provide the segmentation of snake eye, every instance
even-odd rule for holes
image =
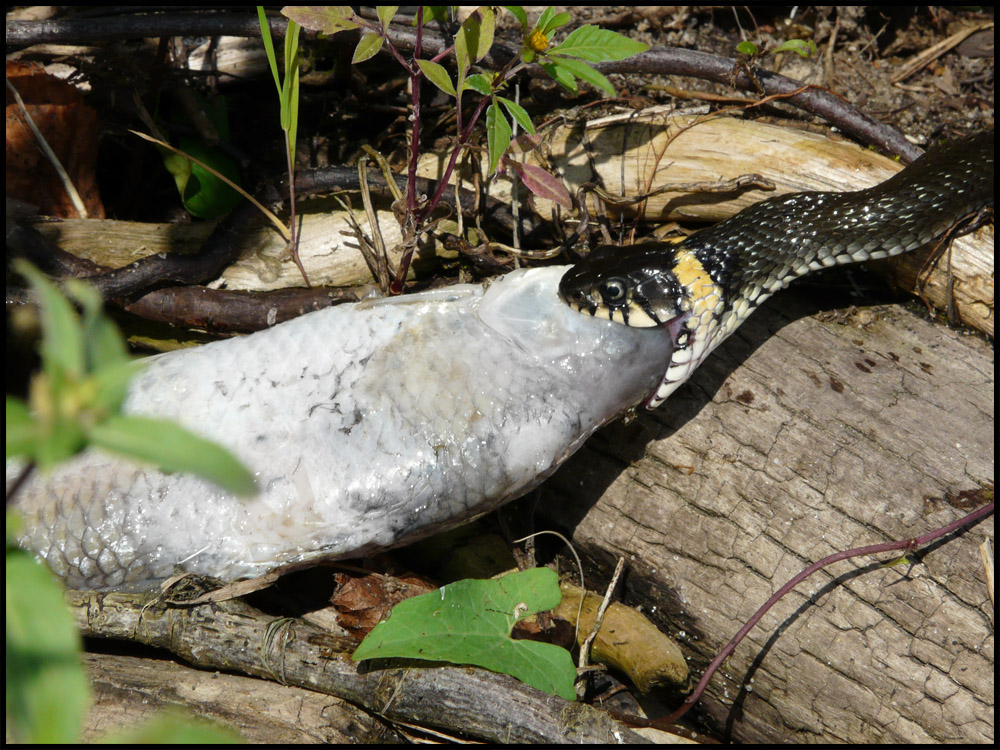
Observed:
[[[626,297],[626,284],[622,279],[616,278],[612,278],[603,282],[600,286],[599,291],[604,303],[608,305],[618,305],[625,301]]]

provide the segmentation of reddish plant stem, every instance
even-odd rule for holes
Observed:
[[[900,541],[889,542],[851,549],[833,554],[811,565],[796,575],[778,590],[747,622],[721,651],[709,665],[694,691],[685,700],[682,706],[668,716],[648,724],[666,729],[690,710],[704,692],[715,672],[759,621],[781,598],[811,574],[832,563],[853,557],[902,550],[909,552],[950,533],[964,526],[969,525],[991,514],[995,504],[991,502],[981,508],[945,526],[918,537]]]
[[[459,155],[463,147],[470,137],[473,129],[486,105],[490,101],[490,97],[483,97],[452,152],[446,169],[431,200],[415,215],[414,244],[406,249],[400,261],[399,268],[394,281],[390,286],[390,294],[397,295],[402,293],[405,279],[416,245],[415,240],[429,215],[440,201],[448,185]],[[408,180],[408,189],[415,184],[415,180]]]
[[[463,131],[460,127],[460,137],[434,195],[421,212],[419,217],[418,225],[423,223],[440,201],[455,168],[459,154],[468,141],[476,124],[487,104],[492,100],[492,96],[488,97],[484,95]],[[518,66],[519,58],[515,57],[508,62],[496,77],[492,91],[496,91],[511,78],[513,74],[522,68]]]
[[[303,278],[306,288],[313,288],[299,255],[299,239],[297,229],[296,199],[294,175],[295,158],[290,139],[290,133],[285,131],[285,146],[287,167],[289,178],[289,190],[290,218],[289,229],[290,235],[288,246],[292,258]]]
[[[409,66],[411,82],[412,112],[412,123],[409,170],[407,182],[407,206],[410,214],[415,215],[417,209],[416,194],[416,182],[421,123],[420,116],[420,90],[421,80],[420,69],[417,63],[422,53],[423,6],[418,6],[416,20],[416,35],[414,47],[413,58]],[[406,269],[400,269],[405,279]]]
[[[453,150],[446,169],[431,200],[427,203],[420,213],[418,221],[422,224],[440,201],[454,171],[462,147],[468,142],[474,127],[490,99],[489,97],[483,97],[470,119],[460,137],[455,149]]]

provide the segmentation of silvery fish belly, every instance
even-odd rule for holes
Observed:
[[[90,450],[23,487],[15,503],[25,516],[23,545],[33,550],[73,588],[142,589],[180,570],[232,579],[260,574],[283,564],[359,555],[409,542],[471,519],[529,491],[555,470],[593,431],[654,391],[672,347],[665,330],[632,328],[578,314],[558,299],[557,286],[565,267],[517,271],[486,288],[467,285],[389,300],[368,301],[316,312],[256,334],[152,358],[132,385],[126,411],[171,418],[233,450],[256,474],[260,494],[241,500],[198,478],[160,472]]]

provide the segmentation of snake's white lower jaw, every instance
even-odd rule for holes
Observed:
[[[317,312],[257,334],[152,358],[133,386],[126,408],[131,412],[170,417],[232,449],[258,475],[259,496],[243,502],[196,478],[163,473],[89,451],[23,488],[16,503],[27,521],[22,543],[36,552],[73,587],[142,588],[181,569],[228,579],[259,574],[280,565],[324,557],[346,557],[405,543],[466,521],[530,490],[545,478],[597,428],[647,396],[655,386],[672,349],[669,333],[656,329],[635,329],[581,315],[560,301],[556,287],[565,267],[515,272],[488,287],[462,286],[400,298],[348,305]]]

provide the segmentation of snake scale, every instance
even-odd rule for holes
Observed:
[[[168,474],[90,450],[23,486],[15,502],[26,518],[21,544],[33,551],[73,588],[146,589],[180,570],[231,580],[324,558],[345,558],[408,543],[481,515],[539,485],[597,429],[636,404],[658,405],[766,298],[802,274],[832,265],[894,255],[928,243],[965,215],[993,202],[993,137],[991,132],[935,149],[892,178],[869,190],[847,193],[803,193],[767,200],[678,243],[652,243],[596,251],[577,266],[520,270],[486,286],[464,285],[387,300],[366,301],[319,311],[252,335],[153,357],[131,386],[126,411],[172,418],[233,450],[256,474],[259,493],[245,502],[196,477]],[[18,468],[8,462],[8,483]]]

